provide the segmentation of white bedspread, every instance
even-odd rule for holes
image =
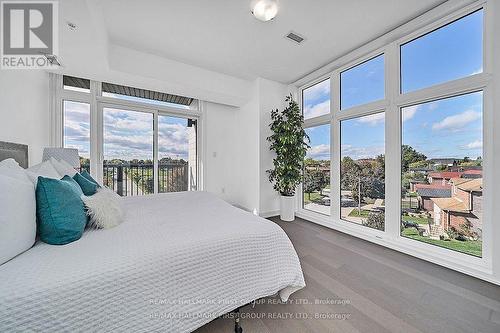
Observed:
[[[118,227],[107,230],[87,231],[79,241],[63,246],[55,246],[39,243],[23,254],[0,266],[0,332],[98,332],[115,331],[138,332],[189,332],[219,316],[256,299],[278,293],[284,301],[292,293],[305,285],[298,257],[289,239],[278,225],[233,207],[212,195],[204,192],[190,192],[130,198],[125,198],[126,220]]]

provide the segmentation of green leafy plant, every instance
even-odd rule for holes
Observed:
[[[298,185],[302,182],[303,176],[303,163],[309,146],[310,140],[303,127],[303,116],[297,103],[293,99],[291,94],[284,99],[288,104],[286,108],[281,112],[277,109],[271,112],[271,122],[270,127],[273,134],[266,139],[270,142],[270,149],[277,154],[273,161],[274,168],[267,171],[269,177],[269,181],[274,184],[274,189],[284,196],[293,196]]]

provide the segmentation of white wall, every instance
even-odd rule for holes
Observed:
[[[238,109],[234,123],[236,131],[236,135],[230,139],[235,141],[236,147],[232,154],[234,161],[234,170],[236,174],[234,186],[234,202],[240,207],[249,211],[259,211],[259,112],[259,97],[258,82],[257,80],[252,83],[250,91],[250,101]]]
[[[289,87],[276,82],[264,79],[257,79],[252,84],[249,92],[250,98],[249,102],[238,108],[205,102],[203,110],[206,121],[205,128],[206,153],[205,160],[205,189],[217,194],[229,202],[246,210],[268,216],[277,214],[279,209],[279,197],[268,180],[266,170],[272,168],[272,162],[274,155],[269,149],[269,144],[266,139],[271,133],[269,127],[271,110],[277,108],[282,109],[284,105],[284,100]]]
[[[223,199],[231,203],[236,203],[236,198],[234,192],[236,191],[235,180],[235,160],[233,152],[237,151],[235,142],[236,130],[234,124],[238,108],[220,104],[207,102],[202,102],[203,120],[203,132],[202,143],[205,153],[203,157],[203,178],[205,190],[216,194]]]
[[[49,142],[49,85],[48,74],[40,70],[2,70],[0,73],[0,140],[3,141],[26,144],[29,146],[29,157],[30,165],[36,164],[40,162],[42,157],[43,148],[48,146]]]
[[[259,147],[260,151],[259,156],[259,213],[264,216],[270,216],[279,214],[279,194],[274,190],[272,185],[268,180],[267,170],[273,168],[273,159],[275,155],[269,149],[269,143],[266,139],[271,133],[269,126],[271,120],[270,116],[271,110],[276,109],[282,110],[285,104],[284,100],[287,93],[287,86],[276,82],[265,79],[258,79],[259,85],[259,125],[260,129],[259,142]]]

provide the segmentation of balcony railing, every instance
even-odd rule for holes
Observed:
[[[154,168],[153,164],[134,164],[130,163],[124,164],[115,164],[105,163],[103,167],[103,185],[113,190],[118,194],[122,196],[134,196],[154,193]],[[188,173],[189,169],[188,164],[172,163],[161,163],[158,167],[159,176],[158,193],[188,191]],[[82,165],[80,169],[89,171],[89,165]]]

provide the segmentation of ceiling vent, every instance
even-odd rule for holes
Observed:
[[[305,38],[294,32],[289,32],[285,37],[290,40],[298,44],[302,43],[305,39]]]

